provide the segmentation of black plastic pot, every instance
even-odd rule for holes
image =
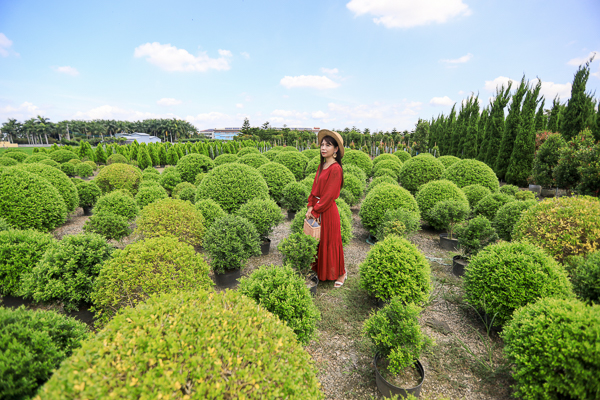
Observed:
[[[215,280],[217,285],[221,288],[235,288],[238,284],[238,280],[241,276],[241,269],[234,269],[230,270],[226,270],[222,273],[215,272]]]
[[[317,275],[315,274],[314,274],[307,278],[314,283],[314,286],[309,287],[309,290],[313,297],[314,295],[315,297],[317,290],[317,288],[319,283],[319,279]]]
[[[17,308],[23,305],[28,306],[32,304],[32,301],[19,296],[3,296],[2,299],[2,306],[6,307],[7,308]]]
[[[447,233],[444,233],[440,234],[440,247],[443,249],[450,251],[456,251],[458,248],[458,240],[454,238],[453,239],[449,239]]]
[[[70,316],[91,326],[92,326],[95,318],[95,314],[89,309],[93,306],[90,304],[83,303],[78,307],[78,311],[71,311],[66,314]]]
[[[296,212],[294,211],[288,211],[287,213],[287,217],[290,221],[294,219],[296,215]]]
[[[86,206],[82,207],[83,208],[83,212],[85,216],[89,216],[92,215],[92,207],[84,207]]]
[[[540,194],[542,189],[543,188],[539,185],[535,185],[531,184],[529,186],[529,191],[531,191]]]
[[[373,245],[378,242],[377,241],[376,237],[371,234],[370,233],[366,240],[367,243],[371,245]]]
[[[415,366],[421,376],[421,380],[419,384],[412,388],[401,388],[394,385],[386,381],[381,375],[378,368],[377,363],[379,359],[379,354],[377,354],[374,360],[376,376],[376,383],[378,388],[380,392],[385,398],[389,398],[395,395],[400,396],[398,397],[406,398],[409,393],[416,397],[420,396],[421,387],[425,377],[425,372],[423,367],[419,360],[415,360]]]
[[[264,240],[261,244],[261,251],[262,255],[268,255],[270,250],[271,240],[268,238],[263,238]]]
[[[461,278],[464,274],[464,269],[469,263],[469,261],[463,258],[459,255],[453,257],[452,270],[453,274]]]

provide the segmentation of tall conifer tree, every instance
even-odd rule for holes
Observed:
[[[553,99],[553,104],[547,126],[547,130],[551,132],[559,132],[559,128],[560,116],[562,108],[560,104],[560,99],[557,94],[554,100]]]
[[[598,107],[597,112],[595,118],[595,123],[593,126],[592,133],[593,131],[594,138],[596,142],[600,142],[600,98],[598,101]]]
[[[494,170],[497,155],[499,151],[502,138],[504,132],[505,120],[504,110],[509,101],[512,82],[511,80],[506,87],[496,88],[496,95],[490,107],[490,114],[487,121],[485,131],[486,139],[484,139],[485,147],[482,149],[485,154],[485,158],[483,161]]]
[[[477,158],[478,142],[479,107],[479,100],[477,96],[472,95],[469,104],[468,120],[462,148],[462,158],[469,159]]]
[[[591,96],[585,93],[586,86],[590,73],[590,65],[594,57],[592,57],[586,63],[580,66],[574,76],[571,93],[571,97],[568,101],[563,117],[560,123],[560,132],[567,141],[574,137],[580,132],[585,129],[589,118],[591,108],[589,104],[592,100]]]
[[[138,150],[138,154],[137,159],[138,167],[143,170],[151,166],[152,166],[152,160],[149,154],[147,147],[145,143],[143,143],[139,146]]]
[[[103,144],[99,143],[96,148],[95,151],[95,159],[96,163],[106,164],[107,159],[107,155],[103,148]]]
[[[538,111],[535,117],[535,132],[544,131],[546,128],[547,117],[544,115],[544,111],[545,99],[542,98]]]
[[[448,118],[445,119],[443,131],[442,136],[438,145],[440,147],[440,151],[442,155],[451,155],[451,147],[452,133],[454,126],[456,115],[456,102],[452,108]]]
[[[486,134],[487,121],[489,117],[490,109],[486,107],[482,111],[478,124],[478,143],[477,160],[484,162],[486,155],[486,151],[483,149],[487,150],[487,144],[486,140],[490,140],[489,139]]]

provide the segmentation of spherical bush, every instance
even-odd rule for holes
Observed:
[[[281,202],[282,206],[285,207],[288,211],[295,212],[299,211],[303,207],[307,204],[310,192],[302,183],[293,181],[287,184],[284,188],[282,193]]]
[[[479,201],[491,193],[491,192],[487,187],[477,184],[472,184],[474,185],[469,185],[462,188],[462,189],[466,196],[469,202],[470,207],[473,209]]]
[[[142,182],[150,180],[158,182],[160,179],[160,173],[152,173],[147,169],[143,171],[142,176]]]
[[[359,213],[363,226],[367,229],[375,236],[377,228],[380,224],[386,211],[396,209],[401,207],[413,211],[419,211],[417,203],[412,195],[405,189],[396,185],[388,184],[383,183],[370,191],[363,201]]]
[[[261,154],[268,158],[272,163],[280,152],[280,150],[276,149],[273,148],[266,152],[265,152]]]
[[[299,152],[299,151],[296,147],[292,146],[284,146],[281,148],[281,152]]]
[[[214,168],[214,163],[209,157],[199,154],[193,153],[185,156],[180,159],[177,164],[176,168],[180,175],[182,180],[193,184],[195,182],[195,178],[198,173],[203,172],[205,173]]]
[[[388,183],[394,185],[398,185],[398,184],[397,180],[390,176],[386,175],[378,177],[377,177],[372,180],[369,184],[366,190],[366,194],[370,193],[369,192],[380,184],[384,183]]]
[[[320,155],[309,159],[305,170],[305,174],[309,174],[316,173],[318,170],[319,166],[321,162],[321,158]]]
[[[93,182],[80,181],[76,186],[79,198],[79,206],[92,208],[102,194],[100,188]]]
[[[515,201],[504,204],[497,212],[493,221],[493,225],[496,230],[499,237],[506,241],[512,241],[512,232],[522,213],[528,209],[536,205],[538,201],[532,200],[528,201]]]
[[[389,153],[383,153],[373,159],[373,169],[375,169],[375,168],[379,162],[386,160],[391,160],[397,162],[399,161],[399,158]],[[401,160],[399,164],[402,164]]]
[[[98,165],[93,161],[87,160],[89,161],[84,161],[85,164],[89,165],[92,169],[94,171],[98,170]]]
[[[505,194],[499,193],[493,193],[488,195],[482,199],[476,204],[474,208],[474,212],[479,215],[482,215],[487,218],[491,221],[493,221],[495,217],[498,210],[504,205],[510,202],[514,202],[515,201],[514,197]]]
[[[399,176],[402,168],[402,164],[397,158],[392,155],[387,154],[393,159],[387,159],[381,160],[376,164],[374,164],[373,169],[373,175],[375,175],[379,170],[384,169],[389,169],[393,171],[396,176]]]
[[[146,206],[141,212],[139,217],[136,222],[137,226],[136,232],[148,238],[165,236],[170,235],[187,244],[198,247],[201,246],[205,230],[204,225],[204,219],[201,213],[189,202],[177,199],[165,198],[154,202]]]
[[[351,192],[355,199],[361,199],[365,190],[365,186],[356,176],[348,174],[350,175],[344,176],[344,184],[343,188]]]
[[[356,176],[366,187],[367,180],[367,176],[362,169],[356,166],[357,165],[348,164],[344,164],[343,167],[344,178],[349,175],[352,175]]]
[[[412,192],[416,192],[420,186],[430,181],[441,179],[445,169],[442,163],[432,156],[427,156],[421,155],[410,159],[403,164],[399,176],[399,181],[404,188]]]
[[[252,199],[240,207],[236,212],[236,214],[250,221],[255,227],[257,232],[261,238],[266,238],[271,234],[274,227],[283,221],[283,217],[281,209],[272,199]]]
[[[87,178],[93,175],[94,170],[93,169],[89,164],[85,163],[81,163],[75,166],[75,175],[76,175],[82,178]]]
[[[0,166],[4,166],[6,167],[18,165],[18,163],[15,159],[7,157],[0,157]]]
[[[94,285],[94,290],[91,296],[92,302],[97,310],[97,316],[101,323],[107,322],[119,309],[127,307],[134,307],[139,303],[144,301],[153,294],[187,290],[208,289],[214,285],[208,275],[209,269],[201,255],[196,253],[193,247],[178,240],[172,236],[145,239],[131,244],[113,254],[113,258],[104,264]]]
[[[49,181],[59,192],[63,198],[68,212],[75,210],[79,205],[79,199],[77,189],[74,183],[63,173],[53,168],[48,168],[47,166],[40,164],[26,164],[19,167],[29,172],[35,174]]]
[[[372,171],[373,165],[372,161],[368,155],[361,151],[355,150],[346,150],[343,159],[343,163],[349,165],[354,165],[362,169],[366,176],[370,176]]]
[[[260,152],[257,148],[253,147],[244,147],[240,149],[237,154],[237,157],[240,158],[248,154],[260,154]]]
[[[27,164],[36,163],[42,160],[49,159],[50,159],[48,155],[43,153],[37,153],[27,157],[27,158],[22,162]]]
[[[238,161],[239,156],[235,154],[229,154],[225,153],[218,156],[214,159],[214,165],[217,166],[228,163],[233,163]]]
[[[196,201],[208,198],[215,200],[227,213],[236,210],[244,203],[252,199],[257,198],[266,199],[269,195],[269,190],[265,181],[262,176],[256,169],[246,165],[237,163],[233,164],[225,164],[215,168],[207,174],[198,188],[196,196]]]
[[[172,197],[177,198],[180,192],[187,188],[192,188],[195,192],[196,186],[188,182],[182,182],[175,186],[175,187],[172,192]]]
[[[136,195],[135,200],[138,205],[141,210],[148,205],[158,200],[167,198],[168,194],[164,188],[160,186],[156,185],[141,187]]]
[[[269,159],[264,156],[260,154],[252,153],[250,153],[238,158],[237,162],[243,164],[250,166],[257,169],[261,166],[270,162]]]
[[[65,174],[70,177],[74,176],[76,175],[75,170],[75,165],[71,163],[67,162],[60,165],[60,170]]]
[[[128,192],[119,190],[101,196],[97,201],[93,211],[95,213],[102,213],[106,212],[122,216],[132,221],[139,213],[139,208],[134,198]]]
[[[45,160],[41,160],[37,163],[50,166],[60,170],[60,164],[50,159],[43,159]]]
[[[439,161],[443,164],[446,169],[457,162],[459,162],[461,159],[457,157],[449,155],[445,155],[438,158]]]
[[[398,181],[398,174],[391,169],[385,168],[380,168],[374,173],[373,177],[376,178],[384,176],[388,176],[392,178],[393,180]]]
[[[60,149],[62,150],[58,150],[51,152],[48,154],[50,158],[51,159],[59,164],[66,163],[73,159],[79,159],[79,156],[73,152],[68,150],[64,150]]]
[[[406,151],[402,150],[398,150],[392,155],[394,155],[403,163],[409,160],[409,159],[413,157]]]
[[[573,296],[571,286],[564,268],[537,246],[524,242],[501,242],[487,246],[472,258],[465,271],[465,286],[466,300],[473,306],[486,312],[490,317],[494,317],[494,325],[504,325],[511,317],[514,311],[541,298],[550,297],[567,298]]]
[[[308,161],[306,157],[300,153],[296,151],[282,151],[274,160],[274,162],[281,164],[288,168],[294,175],[297,181],[304,179],[305,175],[305,171]]]
[[[13,151],[11,152],[5,152],[3,153],[3,157],[12,159],[20,163],[24,162],[24,160],[29,156],[25,153],[20,151]]]
[[[505,194],[509,195],[514,197],[517,192],[519,192],[519,188],[517,186],[508,184],[500,187],[499,192]]]
[[[307,159],[312,160],[314,157],[319,156],[320,156],[320,149],[306,149],[301,152],[301,153],[307,157]]]
[[[423,218],[428,222],[430,222],[428,214],[431,209],[439,202],[444,201],[457,201],[463,203],[468,207],[469,203],[463,191],[451,181],[445,180],[439,180],[435,181],[431,181],[421,186],[415,198]]]
[[[209,229],[215,221],[227,215],[223,210],[220,205],[211,199],[204,199],[195,203],[196,209],[204,216],[204,221],[205,231]]]
[[[128,190],[134,197],[137,192],[142,176],[141,171],[135,167],[130,165],[119,163],[108,165],[101,169],[94,180],[101,190],[105,193],[120,189]]]
[[[178,171],[174,170],[165,171],[161,175],[159,181],[160,185],[169,193],[173,193],[172,192],[182,181],[181,177]]]
[[[130,226],[129,220],[125,217],[109,212],[102,212],[100,213],[95,213],[87,219],[83,227],[84,232],[89,233],[94,233],[102,236],[108,240],[115,240],[119,241],[128,236],[132,233]]]
[[[600,334],[600,306],[589,307],[583,303],[573,299],[566,300],[562,299],[544,298],[516,311],[512,319],[505,327],[502,333],[505,345],[505,355],[512,366],[512,375],[516,382],[516,396],[523,399],[542,400],[558,400],[567,397],[575,399],[597,399],[600,385],[600,358],[598,352],[598,338]]]
[[[59,191],[45,178],[18,168],[2,168],[0,172],[0,217],[12,226],[18,229],[34,229],[44,232],[51,231],[65,222],[67,217],[67,208],[64,200]]]
[[[73,159],[69,160],[69,163],[74,165],[75,166],[82,163],[83,162],[79,159]]]
[[[579,298],[588,303],[594,303],[600,305],[600,285],[597,284],[600,282],[600,250],[584,255],[570,257],[567,261],[568,269],[574,291]]]
[[[157,180],[142,180],[138,188],[138,191],[146,187],[155,187],[157,186],[162,187]]]
[[[534,192],[526,190],[522,191],[523,190],[519,190],[514,196],[516,200],[521,201],[531,200],[535,200],[536,199],[536,195]]]
[[[360,264],[361,286],[378,299],[388,301],[395,297],[399,298],[402,302],[419,304],[427,299],[430,289],[430,265],[424,255],[412,244],[406,240],[395,235],[390,235],[384,240],[375,244],[368,253],[364,262]]]
[[[402,208],[397,208],[399,209],[386,211],[377,233],[377,240],[382,241],[389,235],[394,234],[401,237],[410,235],[418,231],[421,227],[421,214],[417,211],[412,211]]]
[[[117,163],[127,164],[128,160],[123,155],[116,153],[109,156],[106,164],[109,165]]]
[[[491,168],[486,164],[480,161],[472,159],[465,159],[451,165],[444,173],[443,178],[454,182],[458,187],[462,188],[469,185],[478,184],[485,186],[493,193],[497,192],[499,189],[499,184],[497,176]]]

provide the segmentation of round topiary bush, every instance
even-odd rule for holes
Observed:
[[[430,265],[424,255],[412,244],[405,239],[394,235],[390,235],[382,241],[375,244],[368,253],[364,262],[359,265],[360,270],[361,286],[372,295],[381,300],[388,301],[395,297],[406,303],[418,304],[425,301],[428,297],[430,289]]]
[[[89,161],[84,161],[85,164],[89,165],[92,169],[94,171],[98,170],[98,165],[93,161],[87,160]]]
[[[60,193],[47,179],[18,168],[1,168],[0,173],[0,215],[8,224],[18,229],[34,229],[44,232],[51,231],[65,222],[67,217],[67,208],[64,200]]]
[[[490,221],[486,218],[482,216],[478,216],[458,226],[456,230],[458,235],[458,242],[462,251],[467,258],[475,255],[484,248],[498,240],[498,236]]]
[[[375,168],[379,162],[386,160],[391,160],[396,162],[400,162],[400,166],[402,163],[399,159],[399,158],[390,153],[383,153],[373,159],[373,169],[375,169]]]
[[[42,164],[51,166],[57,169],[60,169],[60,164],[50,159],[44,159],[37,162],[40,164]]]
[[[219,166],[223,164],[229,163],[233,163],[237,162],[239,155],[226,153],[218,156],[214,159],[214,166]]]
[[[78,191],[74,183],[63,173],[53,168],[48,168],[47,166],[39,164],[25,164],[19,167],[29,172],[37,175],[49,181],[60,193],[65,203],[68,212],[75,210],[79,205]]]
[[[261,154],[268,158],[272,163],[274,160],[280,152],[280,150],[278,149],[273,148]]]
[[[454,228],[457,224],[467,219],[470,213],[470,209],[467,201],[447,200],[443,200],[436,203],[432,208],[428,210],[426,221],[434,228],[440,230],[447,230],[449,240],[453,238]]]
[[[376,178],[384,176],[388,176],[391,177],[394,181],[398,182],[398,174],[394,171],[392,169],[386,168],[378,168],[372,177]]]
[[[255,168],[242,164],[237,163],[233,164],[225,164],[215,168],[206,175],[197,190],[196,201],[209,198],[213,199],[222,207],[224,211],[229,212],[236,210],[244,203],[254,198],[265,199],[269,197],[269,191],[266,183],[261,174]]]
[[[421,226],[421,214],[417,211],[413,211],[402,208],[398,208],[398,209],[386,211],[377,232],[377,240],[382,241],[389,235],[396,235],[401,237],[410,235],[418,231]]]
[[[15,159],[7,157],[0,157],[0,166],[6,166],[6,167],[18,165],[18,163]]]
[[[469,202],[470,207],[473,209],[479,201],[491,193],[491,192],[487,187],[477,184],[466,186],[462,188],[462,189],[466,196]]]
[[[288,168],[295,176],[296,180],[301,181],[305,176],[305,171],[308,161],[306,157],[300,153],[296,151],[282,151],[274,160],[274,162],[281,164]]]
[[[119,310],[125,307],[134,307],[139,303],[145,301],[150,295],[158,293],[169,293],[177,291],[207,289],[214,285],[208,275],[209,268],[201,255],[196,253],[193,247],[178,240],[172,236],[165,236],[145,239],[126,246],[124,250],[118,250],[113,254],[113,258],[105,262],[95,283],[91,299],[97,312],[96,316],[101,323],[107,322]]]
[[[296,182],[294,174],[286,167],[278,163],[271,162],[263,165],[257,169],[266,182],[271,198],[277,202],[281,201],[284,187],[290,183]]]
[[[101,190],[105,193],[120,189],[128,190],[132,195],[136,195],[142,176],[141,171],[137,168],[130,165],[119,163],[115,163],[106,166],[102,168],[94,180]]]
[[[162,186],[156,185],[151,186],[147,186],[141,187],[136,195],[135,200],[138,205],[141,210],[148,205],[158,200],[167,198],[168,194]]]
[[[431,220],[429,217],[429,211],[438,203],[442,201],[457,201],[463,203],[468,207],[469,203],[467,198],[462,190],[452,182],[447,180],[439,180],[435,181],[431,181],[421,186],[415,198],[422,216],[427,222],[431,224]]]
[[[458,187],[462,188],[469,185],[478,184],[485,186],[493,193],[497,192],[499,189],[499,184],[497,176],[491,168],[486,164],[480,161],[472,159],[465,159],[451,165],[444,173],[443,179],[447,179],[455,183]]]
[[[204,155],[192,153],[181,158],[178,162],[176,168],[180,175],[182,180],[193,184],[198,173],[204,172],[205,173],[214,168],[214,162],[208,157]]]
[[[526,240],[544,249],[556,259],[561,262],[569,256],[586,254],[600,249],[600,201],[596,198],[585,196],[546,199],[523,213],[521,218],[515,226],[513,233],[513,240]]]
[[[167,171],[166,169],[160,176],[159,183],[167,192],[171,194],[175,187],[183,182],[180,175],[175,169]]]
[[[305,174],[309,174],[316,173],[318,170],[321,160],[320,155],[312,158],[308,161],[305,171]]]
[[[318,240],[302,232],[292,233],[292,234],[280,242],[277,248],[284,256],[284,264],[296,269],[301,274],[306,274],[310,271],[311,265],[315,260],[317,253]]]
[[[341,189],[340,192],[339,198],[343,199],[346,203],[352,206],[358,204],[360,199],[356,199],[352,193],[349,190],[345,189]]]
[[[363,186],[366,186],[367,180],[367,176],[362,169],[356,166],[357,165],[348,164],[344,164],[343,167],[344,178],[345,178],[350,175],[353,175],[359,179],[359,181],[363,183]]]
[[[138,190],[141,190],[142,188],[151,187],[157,187],[157,186],[162,188],[162,187],[158,181],[159,180],[142,180],[138,188]]]
[[[354,165],[362,169],[366,176],[370,176],[373,168],[373,162],[368,155],[361,151],[355,150],[346,150],[343,159],[343,163],[347,165]]]
[[[142,176],[142,182],[149,181],[149,180],[158,182],[160,179],[160,175],[157,171],[157,173],[152,173],[147,169],[143,171]],[[155,171],[157,170],[152,169]]]
[[[381,223],[386,211],[396,209],[401,207],[412,211],[419,211],[417,203],[412,195],[405,189],[396,185],[383,183],[372,189],[363,201],[359,213],[363,226],[370,231],[371,235],[375,235],[378,227]]]
[[[94,281],[100,272],[101,264],[110,258],[113,249],[102,236],[89,233],[83,233],[74,235],[67,235],[59,242],[49,247],[40,261],[30,272],[23,274],[21,292],[26,297],[31,298],[37,302],[45,302],[58,301],[62,303],[66,311],[77,310],[81,302],[89,302]]]
[[[82,163],[83,162],[79,159],[76,158],[74,159],[69,160],[69,163],[74,165],[75,166]]]
[[[75,165],[71,163],[67,162],[69,163],[64,163],[60,165],[60,170],[69,177],[72,177],[76,175],[75,170]]]
[[[79,205],[82,207],[90,208],[94,206],[99,198],[102,194],[100,188],[93,182],[88,182],[82,181],[77,183],[76,188],[78,193],[79,201]]]
[[[128,162],[127,158],[126,157],[120,154],[117,153],[110,155],[107,160],[106,164],[109,165],[117,163],[127,164]]]
[[[270,162],[270,160],[264,156],[259,153],[250,153],[238,158],[237,162],[243,164],[250,166],[257,169],[261,166],[266,164]]]
[[[459,162],[461,159],[457,157],[449,155],[445,155],[438,158],[439,161],[443,164],[446,169],[457,162]]]
[[[93,175],[94,172],[93,167],[86,163],[80,163],[75,166],[75,175],[76,175],[82,178],[87,178]]]
[[[182,191],[187,188],[190,188],[194,190],[195,192],[196,188],[195,185],[192,184],[188,182],[182,182],[175,186],[175,187],[172,192],[172,197],[177,198],[181,191]]]
[[[174,395],[181,398],[232,398],[259,399],[294,398],[310,400],[323,398],[312,359],[297,341],[293,332],[273,314],[257,306],[255,302],[236,291],[215,292],[196,291],[153,297],[136,308],[125,310],[69,359],[40,391],[42,399],[74,399],[79,398],[100,399],[109,398],[111,392],[123,397],[151,398]],[[128,379],[121,379],[122,373],[115,365],[128,372]],[[223,368],[227,368],[227,384],[224,385]],[[74,392],[74,384],[82,390]]]
[[[17,296],[21,283],[21,276],[25,273],[30,272],[43,256],[46,251],[55,241],[52,235],[43,233],[33,230],[5,230],[0,232],[0,264],[2,268],[0,271],[0,292],[3,296],[10,295]]]
[[[349,174],[346,176],[344,176],[344,184],[343,189],[348,190],[354,197],[357,201],[362,198],[365,188],[365,184],[361,181],[354,175]]]
[[[297,212],[308,203],[308,199],[310,192],[304,185],[299,182],[293,182],[289,183],[284,187],[282,192],[281,203],[284,208],[291,212]]]
[[[404,163],[404,162],[408,161],[412,157],[409,152],[408,152],[404,150],[397,150],[397,151],[393,153],[400,161]]]
[[[598,352],[598,337],[600,337],[600,306],[590,307],[574,299],[566,299],[543,298],[516,311],[512,319],[505,327],[502,333],[505,345],[504,353],[512,366],[512,375],[516,382],[516,396],[524,399],[541,400],[557,400],[566,398],[579,399],[597,399],[600,385],[600,356]]]
[[[568,271],[573,285],[573,289],[577,296],[585,302],[590,303],[600,304],[600,275],[600,251],[596,251],[583,256],[584,255],[570,257],[567,260]]]
[[[309,343],[317,328],[317,321],[321,319],[319,311],[313,302],[312,297],[303,277],[299,276],[289,265],[279,266],[262,266],[255,270],[247,277],[240,278],[239,290],[242,294],[252,299],[263,308],[277,316],[288,326],[293,330],[297,337],[299,342],[305,345]]]
[[[410,159],[403,164],[399,176],[399,180],[403,188],[415,193],[421,186],[428,182],[441,179],[445,169],[442,163],[432,156],[419,155]]]
[[[510,202],[514,202],[515,201],[514,197],[501,193],[493,193],[488,195],[479,201],[475,206],[473,210],[476,214],[481,215],[487,218],[491,221],[493,221],[495,217],[498,210],[504,205]]]
[[[128,218],[109,212],[104,212],[98,213],[96,212],[86,221],[83,227],[84,232],[98,234],[109,240],[115,240],[119,241],[125,237],[129,236],[132,232]]]
[[[30,399],[35,395],[39,387],[45,383],[60,365],[62,361],[68,358],[81,344],[89,335],[87,326],[79,321],[52,311],[32,310],[21,307],[15,310],[8,308],[0,307],[0,347],[1,351],[0,368],[2,375],[0,382],[0,399]]]
[[[534,192],[526,190],[519,190],[514,196],[516,200],[521,201],[534,200],[536,199],[536,195]]]
[[[240,158],[248,154],[260,154],[260,152],[257,148],[253,147],[244,147],[240,149],[237,154],[237,157]]]
[[[266,238],[271,234],[274,227],[283,221],[283,217],[281,209],[272,199],[253,199],[242,205],[236,212],[236,214],[250,221],[255,227],[257,232],[261,238]]]
[[[50,158],[51,159],[59,164],[66,163],[73,159],[79,159],[79,156],[73,152],[68,150],[66,150],[60,149],[62,150],[58,150],[51,152],[48,154]]]
[[[529,200],[527,201],[518,201],[510,202],[502,206],[497,212],[493,221],[493,225],[497,232],[500,238],[506,241],[512,241],[512,232],[522,213],[537,204],[537,200]]]
[[[0,232],[2,231],[6,231],[12,228],[10,226],[4,219],[0,218]]]
[[[319,156],[320,154],[320,149],[306,149],[300,152],[307,157],[307,159],[311,160],[315,157]]]
[[[126,191],[117,190],[101,196],[97,201],[93,211],[95,213],[112,213],[126,218],[129,220],[133,220],[139,213],[139,208],[134,198]]]
[[[280,151],[283,152],[299,152],[299,151],[296,147],[292,146],[285,146],[285,145],[281,147]]]
[[[244,218],[236,215],[226,215],[226,216],[214,222],[211,227],[207,230],[205,237],[204,246],[205,252],[210,256],[210,264],[213,270],[218,273],[222,273],[227,270],[244,268],[243,267],[250,256],[260,255],[260,237],[255,227],[251,222]]]
[[[4,158],[9,158],[14,160],[18,163],[22,163],[29,156],[25,153],[20,151],[13,151],[11,152],[4,152],[3,155]]]
[[[381,160],[376,164],[374,164],[373,169],[373,177],[379,170],[384,169],[388,169],[393,171],[396,176],[399,176],[402,168],[402,164],[397,158],[392,155],[388,154],[392,159]]]
[[[37,154],[33,154],[25,159],[24,159],[23,163],[29,164],[34,163],[36,163],[42,160],[49,159],[50,159],[48,155],[43,153],[35,153]]]
[[[201,247],[203,238],[205,232],[203,215],[189,202],[177,199],[165,198],[154,202],[148,205],[142,210],[138,219],[136,220],[137,228],[136,232],[147,238],[168,236],[172,236],[183,242],[193,246]]]
[[[306,177],[306,178],[301,181],[300,181],[309,191],[312,190],[312,186],[314,182],[316,175],[317,174],[311,174]]]
[[[378,185],[384,183],[388,183],[394,185],[398,185],[398,184],[397,180],[390,176],[385,175],[383,176],[377,177],[372,180],[369,184],[366,190],[366,194],[367,194]]]
[[[196,209],[204,216],[204,221],[205,231],[209,229],[215,221],[227,215],[223,210],[220,205],[211,199],[204,199],[195,203]]]
[[[501,186],[499,190],[500,193],[506,194],[514,197],[519,190],[519,189],[517,186],[513,185],[506,184],[506,185]]]
[[[495,244],[487,246],[474,257],[465,269],[465,286],[466,300],[472,305],[478,309],[484,310],[489,316],[494,318],[494,325],[504,325],[511,317],[514,311],[541,298],[548,297],[568,298],[573,296],[571,286],[564,268],[537,246],[524,242],[500,242]]]

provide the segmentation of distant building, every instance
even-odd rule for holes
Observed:
[[[233,140],[235,136],[241,133],[241,128],[217,128],[213,129],[209,129],[203,130],[199,132],[200,135],[204,135],[206,138],[218,140]],[[288,127],[286,128],[292,131],[311,131],[316,135],[320,129],[319,127],[308,128],[298,127]],[[285,128],[279,127],[271,127],[271,129],[279,131]]]
[[[121,133],[115,134],[115,137],[119,138],[121,137],[126,139],[125,144],[132,144],[136,139],[138,143],[159,143],[163,141],[159,138],[145,133],[135,132],[133,133]]]

